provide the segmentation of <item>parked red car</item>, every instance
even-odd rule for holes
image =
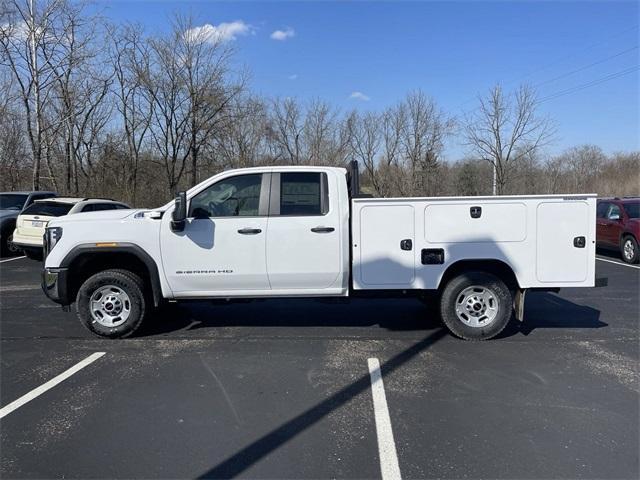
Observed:
[[[638,248],[638,241],[640,237],[640,198],[615,198],[598,200],[597,207],[597,224],[596,229],[597,247],[619,250],[624,261],[628,263],[638,263],[640,256]]]

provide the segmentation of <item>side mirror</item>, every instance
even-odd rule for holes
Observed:
[[[609,216],[609,220],[616,221],[620,220],[620,216],[617,214],[613,214]]]
[[[176,194],[175,203],[174,209],[172,214],[171,229],[174,231],[184,231],[187,215],[187,201],[186,192],[183,191]]]

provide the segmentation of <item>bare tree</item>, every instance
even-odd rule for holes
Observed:
[[[176,54],[184,66],[182,73],[189,104],[188,112],[189,152],[191,167],[190,184],[195,185],[198,181],[198,169],[200,152],[204,145],[211,145],[211,137],[221,129],[227,118],[232,113],[231,103],[245,89],[246,75],[242,73],[232,78],[230,66],[233,50],[231,46],[222,35],[195,26],[193,18],[177,16],[174,21],[174,37],[178,39],[176,43]]]
[[[0,19],[0,44],[2,65],[8,67],[13,74],[23,107],[25,124],[33,161],[32,188],[36,190],[40,189],[40,175],[46,125],[44,108],[50,97],[52,84],[56,79],[51,63],[46,61],[46,52],[54,51],[60,47],[61,37],[54,35],[67,4],[66,0],[5,0]]]
[[[521,86],[515,94],[505,94],[500,86],[496,85],[486,97],[479,97],[479,108],[467,116],[464,127],[465,144],[469,149],[470,154],[476,158],[484,160],[492,164],[494,171],[494,194],[504,193],[514,166],[529,155],[534,154],[550,142],[554,134],[554,128],[548,117],[539,115],[535,92],[527,86]]]
[[[154,103],[149,101],[151,97],[143,94],[143,80],[145,73],[150,70],[149,63],[150,52],[139,25],[126,25],[121,28],[109,28],[109,35],[112,47],[110,51],[110,57],[114,72],[115,80],[114,92],[116,108],[120,115],[126,141],[128,157],[127,182],[128,200],[135,205],[138,186],[138,175],[142,151],[150,126],[154,111],[153,107]]]
[[[181,58],[176,54],[179,45],[183,40],[183,33],[175,30],[165,37],[150,39],[150,61],[143,71],[139,72],[144,88],[144,94],[152,106],[153,113],[149,131],[161,165],[166,175],[168,189],[170,193],[174,193],[184,173],[189,152],[189,135],[190,101],[184,84],[185,66]]]
[[[268,136],[270,141],[273,146],[273,157],[276,162],[285,162],[294,165],[300,164],[302,159],[302,153],[303,117],[299,103],[294,98],[273,99],[268,129]]]
[[[265,104],[258,97],[247,97],[236,97],[231,106],[231,112],[226,116],[227,120],[219,133],[215,137],[215,148],[223,162],[218,167],[242,168],[258,165],[268,161],[268,151],[266,139],[266,135],[268,120]]]
[[[0,82],[0,173],[0,189],[15,189],[20,185],[23,172],[31,166],[26,160],[27,154],[25,147],[24,129],[22,120],[16,108],[13,90],[13,78],[9,75],[2,75]]]
[[[380,115],[371,112],[363,114],[353,112],[347,122],[350,132],[350,146],[352,158],[358,161],[364,167],[366,176],[371,183],[374,190],[377,195],[384,196],[387,192],[385,185],[378,166],[379,153],[381,149],[383,141],[381,133],[382,126]]]
[[[412,194],[419,194],[436,195],[438,182],[437,171],[441,155],[444,149],[444,140],[452,131],[453,123],[436,104],[433,100],[420,91],[416,91],[408,94],[398,112],[405,117],[402,123],[400,142],[401,150],[410,175],[410,183]]]
[[[318,100],[314,100],[308,106],[305,113],[305,119],[302,130],[302,136],[305,148],[305,163],[320,165],[327,165],[336,164],[336,156],[339,156],[340,145],[337,121],[338,112],[333,109],[328,103]]]
[[[558,158],[565,166],[572,179],[571,189],[576,192],[582,192],[591,191],[595,189],[597,179],[607,160],[606,156],[600,147],[593,145],[583,145],[578,147],[574,147],[567,150]]]

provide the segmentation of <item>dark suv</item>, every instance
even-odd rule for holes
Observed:
[[[597,239],[597,246],[603,248],[614,249],[620,252],[624,261],[628,263],[637,263],[639,259],[638,242],[640,238],[640,198],[618,198],[598,200],[596,225]]]
[[[14,246],[11,238],[16,225],[16,220],[21,210],[29,206],[36,200],[40,200],[57,196],[56,192],[38,191],[24,191],[20,192],[0,192],[0,254],[13,254],[18,253],[19,249]]]

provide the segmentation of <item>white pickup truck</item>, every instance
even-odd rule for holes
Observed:
[[[502,331],[514,314],[521,320],[526,289],[556,290],[560,287],[592,287],[595,283],[595,195],[569,195],[417,198],[368,198],[359,194],[357,163],[347,169],[326,167],[264,167],[225,171],[178,195],[175,200],[160,208],[149,210],[120,210],[73,215],[52,221],[45,232],[43,288],[48,297],[68,308],[74,301],[79,319],[93,334],[114,338],[130,336],[163,300],[276,297],[329,297],[401,295],[437,298],[442,320],[457,337],[473,340],[489,339]]]

